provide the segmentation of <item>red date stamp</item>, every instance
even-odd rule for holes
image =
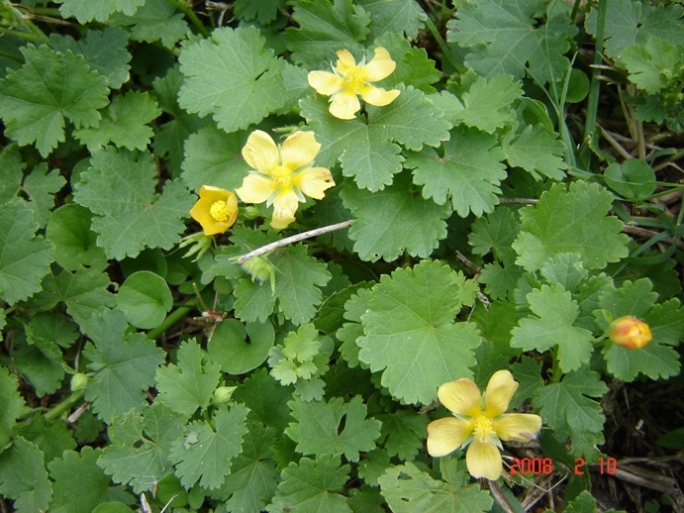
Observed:
[[[554,464],[551,458],[543,458],[535,457],[533,458],[512,458],[510,468],[511,475],[531,474],[534,475],[551,475],[554,471]],[[600,457],[598,460],[598,470],[600,474],[616,475],[617,471],[617,459],[610,457]],[[573,469],[574,475],[581,476],[585,474],[586,470],[586,462],[584,458],[579,457],[575,459],[575,464]]]

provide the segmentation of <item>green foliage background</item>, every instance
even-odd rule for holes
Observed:
[[[535,476],[479,487],[466,472],[462,451],[437,461],[425,452],[426,423],[449,413],[435,402],[440,384],[467,376],[483,388],[494,371],[509,368],[521,385],[511,406],[541,415],[544,429],[527,451],[553,459],[558,498],[567,511],[595,511],[588,474],[574,472],[577,460],[591,464],[613,455],[606,430],[608,391],[656,381],[677,391],[684,323],[681,282],[682,248],[681,170],[684,121],[684,10],[678,1],[602,0],[581,5],[563,1],[243,0],[223,4],[166,0],[0,0],[0,118],[4,127],[0,157],[0,324],[3,346],[0,371],[0,491],[3,511],[67,513],[179,512],[360,512],[501,511],[504,503],[517,512]],[[182,238],[200,230],[188,215],[202,184],[235,189],[249,170],[239,153],[252,129],[284,136],[303,126],[323,145],[315,165],[331,168],[337,185],[320,201],[301,205],[296,222],[281,234],[268,228],[266,207],[243,208],[234,228],[212,240],[184,239],[207,250],[189,255]],[[388,107],[367,106],[353,121],[331,117],[326,100],[306,84],[309,70],[328,70],[337,50],[349,49],[357,60],[384,46],[398,67],[380,86],[402,91]],[[654,340],[642,350],[628,350],[606,339],[611,321],[630,314],[649,323]],[[241,267],[235,258],[287,236],[349,220],[350,227],[284,246]],[[683,446],[681,430],[650,450],[662,455]],[[204,330],[191,322],[207,306],[215,323]],[[667,431],[647,424],[645,434],[652,441]]]

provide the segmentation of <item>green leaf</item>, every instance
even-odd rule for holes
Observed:
[[[547,177],[551,179],[561,181],[565,176],[564,170],[568,168],[563,159],[565,148],[564,144],[557,139],[557,134],[550,132],[541,124],[527,125],[521,133],[517,134],[510,132],[503,138],[503,150],[509,165],[519,167],[525,170],[537,180]]]
[[[654,170],[645,161],[638,159],[629,159],[621,164],[617,163],[610,164],[604,171],[604,177],[606,185],[627,199],[635,199],[648,197],[654,192],[656,185],[656,178]]]
[[[540,83],[559,80],[569,68],[569,62],[564,55],[569,49],[571,39],[578,31],[565,12],[551,17],[544,22],[540,20],[544,15],[544,2],[540,0],[517,0],[512,2],[497,0],[476,0],[460,6],[458,19],[449,22],[447,40],[470,50],[465,59],[465,64],[473,69],[479,74],[490,78],[506,72],[518,79],[523,78],[527,69],[531,77]]]
[[[60,457],[65,450],[74,450],[77,445],[72,435],[71,427],[67,427],[66,423],[54,422],[50,423],[44,416],[36,416],[22,431],[22,436],[37,446],[43,452],[46,463],[50,463],[53,459]]]
[[[248,377],[234,393],[234,400],[243,402],[251,410],[251,414],[264,424],[275,428],[277,432],[282,432],[291,420],[289,408],[286,403],[292,396],[292,387],[282,386],[262,368],[252,373]]]
[[[16,420],[20,415],[24,407],[24,401],[18,391],[18,383],[16,375],[11,375],[4,366],[0,370],[0,447],[5,447],[9,442],[14,432],[16,424]]]
[[[48,156],[58,143],[65,141],[64,125],[67,118],[75,127],[88,127],[96,125],[101,116],[97,110],[108,104],[107,79],[92,71],[81,56],[70,53],[55,52],[46,46],[36,47],[30,44],[22,48],[22,53],[26,62],[21,68],[11,71],[0,82],[0,114],[6,125],[6,135],[14,139],[22,146],[34,143],[43,157]]]
[[[262,323],[249,323],[245,326],[236,319],[226,319],[217,326],[208,344],[207,350],[212,360],[220,365],[223,372],[235,375],[245,374],[261,365],[267,358],[269,351],[273,346],[275,335],[272,323],[268,322]]]
[[[268,428],[256,423],[250,423],[242,445],[242,451],[233,461],[231,465],[231,472],[220,490],[219,499],[225,501],[223,506],[227,512],[258,512],[263,511],[272,498],[277,488],[279,475],[276,469],[276,465],[272,458],[272,452],[271,448],[276,442],[276,431],[272,428]]]
[[[48,464],[50,475],[54,482],[54,496],[50,506],[50,513],[91,513],[100,504],[111,501],[119,501],[129,505],[135,503],[135,498],[127,492],[123,486],[112,486],[110,479],[96,463],[102,452],[101,449],[94,449],[86,445],[79,453],[72,451],[65,451],[61,457]]]
[[[96,374],[88,383],[85,395],[86,399],[93,403],[93,408],[100,418],[107,422],[116,416],[121,416],[132,408],[137,410],[144,404],[145,396],[144,391],[154,384],[154,370],[164,362],[165,352],[140,333],[133,334],[125,333],[127,324],[123,313],[107,311],[92,317],[87,329],[87,334],[92,341],[85,346],[83,354],[89,361],[88,368]]]
[[[612,205],[612,195],[598,185],[581,181],[572,183],[567,191],[564,184],[556,184],[548,191],[543,193],[537,205],[524,207],[521,212],[522,230],[512,247],[518,254],[517,263],[529,270],[539,269],[547,259],[559,253],[575,252],[579,254],[586,269],[602,269],[607,263],[617,261],[627,255],[627,236],[620,233],[623,223],[613,216],[605,217]]]
[[[46,238],[53,243],[55,260],[62,267],[69,270],[76,270],[83,265],[90,266],[105,260],[104,250],[96,245],[96,234],[90,230],[92,215],[89,210],[75,203],[71,203],[62,206],[52,212],[46,228]]]
[[[442,111],[434,106],[424,93],[409,86],[397,85],[401,92],[395,101],[384,107],[366,106],[367,119],[341,120],[334,117],[328,112],[327,102],[321,95],[301,100],[302,113],[323,149],[316,158],[317,165],[330,167],[339,159],[345,176],[353,177],[358,186],[373,191],[381,190],[392,183],[394,175],[402,171],[401,145],[410,150],[419,151],[426,145],[436,147],[449,138],[450,123],[442,118]]]
[[[497,194],[501,194],[500,183],[507,175],[502,161],[504,157],[495,137],[476,130],[468,129],[457,129],[452,132],[452,138],[443,144],[443,156],[431,148],[425,148],[421,153],[408,155],[404,166],[413,170],[413,182],[423,186],[422,194],[424,198],[430,198],[440,205],[450,200],[452,208],[462,217],[467,217],[471,212],[480,218],[484,212],[491,213],[498,202]]]
[[[116,13],[110,17],[109,24],[130,27],[131,40],[152,43],[159,41],[167,48],[173,49],[178,41],[189,35],[190,29],[183,16],[173,4],[165,0],[147,0],[133,13]]]
[[[61,5],[60,10],[62,17],[67,18],[73,16],[77,19],[79,23],[83,24],[94,19],[100,22],[106,21],[112,13],[121,12],[129,16],[133,15],[139,7],[145,3],[145,0],[54,0]]]
[[[396,456],[403,461],[410,461],[414,460],[419,451],[423,446],[423,442],[428,434],[426,428],[429,418],[425,415],[418,415],[414,410],[403,410],[399,409],[391,413],[378,415],[377,417],[382,423],[382,429],[381,433],[384,440],[384,446],[386,453],[390,456]]]
[[[8,202],[20,193],[23,174],[26,164],[22,161],[22,157],[17,144],[9,144],[3,148],[0,154],[0,167],[3,171],[2,180],[0,180],[0,204]]]
[[[560,253],[547,261],[541,269],[541,274],[550,285],[559,285],[567,291],[574,292],[579,286],[582,281],[586,279],[589,273],[582,264],[580,256],[574,253]]]
[[[411,178],[408,173],[404,173],[396,178],[394,184],[380,192],[374,192],[347,187],[342,190],[341,195],[344,204],[356,218],[347,235],[354,241],[354,250],[362,260],[374,262],[381,258],[388,262],[395,260],[405,252],[412,256],[427,258],[447,234],[445,219],[449,214],[448,205],[437,205],[432,201],[424,199],[410,182]]]
[[[43,452],[35,445],[21,437],[17,437],[11,447],[0,454],[0,492],[7,498],[14,500],[13,509],[16,513],[32,513],[42,511],[47,511],[52,494],[52,488],[45,468]]]
[[[141,329],[151,329],[157,327],[164,319],[173,306],[173,298],[166,282],[162,277],[150,271],[139,271],[128,276],[120,288],[117,298],[118,307],[125,313],[130,323],[134,326]]]
[[[480,489],[479,485],[475,484],[463,487],[448,483],[435,480],[412,463],[408,462],[403,465],[390,468],[377,480],[380,484],[382,494],[394,513],[413,513],[418,511],[428,513],[447,512],[456,513],[462,511],[477,513],[489,511],[493,502],[489,493]]]
[[[233,4],[236,18],[248,21],[255,19],[262,25],[266,25],[276,19],[279,12],[286,8],[286,0],[236,0]]]
[[[678,299],[674,298],[660,304],[655,305],[649,314],[645,316],[644,320],[649,324],[654,338],[659,344],[678,345],[684,338],[684,309]]]
[[[165,75],[157,77],[152,84],[156,98],[162,111],[170,115],[171,120],[161,125],[154,139],[153,147],[155,155],[160,156],[167,155],[167,164],[171,174],[174,178],[179,176],[181,171],[181,163],[184,157],[184,145],[189,135],[196,132],[206,125],[206,121],[193,114],[189,114],[178,105],[178,94],[183,82],[183,77],[177,65],[168,70]],[[219,148],[213,148],[214,152]]]
[[[184,419],[161,403],[156,402],[151,406],[146,406],[142,411],[137,413],[132,410],[109,426],[108,434],[111,442],[102,452],[97,464],[118,483],[130,485],[136,494],[153,489],[166,474],[173,470],[167,456],[168,449],[173,441],[181,436]]]
[[[650,37],[644,45],[636,45],[625,49],[620,55],[621,59],[629,73],[629,80],[642,90],[650,94],[656,94],[669,85],[670,81],[676,77],[676,71],[682,67],[682,55],[684,51],[684,45],[675,45],[668,41],[660,38]]]
[[[382,86],[386,88],[395,88],[400,84],[408,84],[427,93],[435,92],[435,88],[431,85],[440,80],[442,75],[440,71],[436,69],[435,62],[429,58],[425,49],[412,47],[410,42],[402,37],[399,32],[387,32],[381,37],[375,40],[375,45],[386,49],[396,64],[396,68],[391,75],[382,81]],[[400,3],[393,0],[382,0],[373,5],[378,6],[390,3]],[[415,3],[411,0],[410,3]]]
[[[129,72],[130,68],[129,62],[133,56],[126,49],[128,38],[128,33],[120,28],[110,26],[101,31],[88,30],[85,37],[77,41],[69,35],[50,34],[49,44],[54,50],[64,53],[69,51],[76,55],[82,55],[91,69],[107,79],[108,84],[111,89],[119,89],[130,77]]]
[[[268,513],[280,513],[286,509],[303,513],[352,513],[347,497],[341,494],[347,480],[350,469],[349,465],[340,466],[339,459],[331,456],[323,456],[314,460],[305,457],[300,459],[299,463],[292,462],[282,471],[276,494],[267,509]]]
[[[112,102],[97,126],[90,128],[85,128],[74,131],[74,136],[87,146],[91,152],[95,152],[110,143],[133,150],[137,149],[144,150],[154,134],[152,127],[147,125],[161,114],[160,110],[156,102],[150,98],[146,92],[130,91],[123,95],[117,96]]]
[[[328,455],[334,457],[344,455],[347,460],[358,462],[360,457],[360,452],[368,452],[375,448],[375,441],[380,435],[381,422],[374,419],[366,419],[367,409],[360,396],[355,396],[347,403],[340,397],[333,398],[329,401],[309,402],[294,400],[288,403],[292,411],[291,415],[296,419],[284,432],[297,443],[297,451],[306,455],[312,454],[318,458]]]
[[[98,233],[98,244],[104,248],[109,258],[121,259],[127,256],[135,256],[146,247],[169,249],[180,240],[180,233],[186,228],[179,218],[187,215],[193,203],[193,199],[182,184],[176,181],[167,181],[162,194],[154,193],[157,182],[157,172],[151,153],[135,154],[125,150],[109,147],[93,155],[89,169],[80,175],[80,180],[75,186],[74,200],[97,215],[93,221],[93,230]]]
[[[42,283],[43,290],[34,296],[30,301],[31,306],[42,311],[53,309],[58,303],[64,303],[69,314],[78,324],[85,331],[88,324],[97,313],[103,312],[117,303],[113,294],[107,290],[111,283],[107,274],[103,272],[102,268],[92,267],[88,269],[82,268],[74,273],[64,270],[57,275],[51,274],[45,277]]]
[[[630,382],[635,380],[640,373],[653,380],[664,379],[679,375],[680,365],[678,353],[672,347],[661,345],[654,340],[642,349],[630,349],[611,343],[607,344],[603,352],[607,367],[607,371],[616,378],[624,382]]]
[[[209,406],[212,395],[218,386],[221,375],[220,365],[210,360],[208,356],[194,339],[181,343],[177,353],[178,365],[170,364],[156,370],[156,387],[159,392],[158,399],[174,410],[189,419],[198,408],[204,410]]]
[[[602,413],[601,405],[589,397],[599,398],[608,391],[608,387],[601,380],[599,374],[586,368],[580,368],[579,370],[568,374],[559,382],[550,384],[537,390],[533,395],[532,404],[538,410],[545,424],[557,431],[568,433],[572,436],[586,432],[591,433],[601,433],[605,419]]]
[[[603,328],[607,329],[609,324],[612,320],[625,316],[631,315],[642,319],[651,309],[658,298],[658,294],[652,290],[653,284],[649,279],[643,278],[634,282],[628,281],[623,282],[619,289],[612,286],[603,288],[600,292],[598,302],[598,307],[608,313],[605,321],[601,322]],[[594,311],[595,316],[600,320],[599,311]]]
[[[47,165],[43,163],[35,167],[29,176],[26,177],[23,184],[23,189],[30,198],[29,204],[34,210],[34,219],[39,223],[41,227],[44,227],[50,216],[50,212],[54,207],[54,193],[60,191],[67,181],[60,174],[58,170],[53,170],[48,173]]]
[[[34,236],[39,227],[33,218],[33,210],[24,200],[16,199],[0,205],[0,298],[11,306],[18,301],[24,300],[40,290],[41,278],[49,272],[49,266],[53,259],[53,245],[39,236]]]
[[[285,32],[285,38],[287,46],[291,51],[294,62],[311,66],[316,66],[327,58],[332,58],[334,52],[344,48],[354,53],[359,51],[361,47],[359,43],[363,42],[368,32],[370,17],[362,7],[353,4],[352,0],[296,0],[292,16],[293,20],[300,25],[300,28],[288,28]]]
[[[633,0],[612,0],[606,7],[604,36],[606,53],[614,58],[620,58],[622,51],[629,47],[646,44],[650,38],[656,37],[676,45],[684,43],[684,33],[681,29],[681,21],[684,14],[684,8],[679,4],[661,5],[655,5]],[[597,36],[598,9],[593,8],[586,18],[585,27],[590,34]]]
[[[473,253],[480,255],[485,255],[492,251],[496,260],[500,262],[513,262],[515,254],[511,246],[517,235],[520,230],[520,226],[513,210],[507,206],[497,206],[493,212],[483,217],[476,219],[472,225],[471,230],[468,236],[468,242],[473,249]]]
[[[219,407],[214,414],[211,423],[203,421],[190,422],[185,428],[183,436],[174,441],[169,456],[170,460],[176,464],[176,474],[180,479],[183,486],[188,489],[198,482],[201,487],[210,490],[218,488],[225,482],[226,476],[230,475],[232,460],[241,453],[242,439],[247,430],[245,422],[249,410],[242,405],[234,404],[229,409],[224,406]]]
[[[473,377],[470,369],[476,362],[472,351],[480,342],[480,337],[474,324],[467,322],[454,323],[453,319],[464,303],[473,305],[475,290],[471,284],[467,284],[464,276],[437,262],[424,261],[412,268],[394,270],[391,276],[383,275],[378,283],[372,290],[367,312],[362,318],[366,336],[358,339],[357,343],[361,348],[359,359],[368,364],[373,372],[383,371],[381,382],[395,398],[406,403],[430,404],[436,397],[437,388],[445,382],[464,377]]]
[[[492,134],[497,130],[513,123],[514,117],[514,111],[512,105],[522,97],[522,84],[511,75],[501,74],[489,80],[479,75],[466,92],[462,93],[463,109],[454,109],[448,119],[455,124],[462,124]]]
[[[198,191],[202,185],[209,184],[230,190],[234,190],[242,185],[242,181],[250,169],[249,165],[242,158],[241,151],[246,141],[247,133],[242,131],[229,134],[213,126],[208,126],[189,136],[185,144],[185,157],[182,164],[183,171],[181,177],[190,190]]]
[[[185,80],[179,95],[179,104],[190,113],[198,113],[202,117],[212,114],[219,127],[229,133],[256,123],[283,105],[281,91],[283,87],[281,73],[284,62],[274,58],[272,49],[264,49],[264,41],[256,27],[238,28],[222,28],[214,30],[210,39],[191,44],[181,51],[179,60]]]
[[[371,15],[371,21],[369,26],[370,36],[377,38],[378,37],[389,34],[396,34],[400,36],[405,36],[407,40],[415,40],[418,35],[419,30],[422,28],[425,15],[419,3],[414,0],[357,0],[357,4],[361,6],[367,12]]]
[[[63,366],[63,354],[59,347],[51,338],[38,337],[30,337],[32,330],[31,326],[25,326],[26,336],[15,335],[15,348],[12,354],[13,360],[19,374],[35,388],[36,395],[40,397],[54,393],[60,385],[65,374]]]
[[[541,289],[536,289],[527,295],[527,300],[532,311],[536,317],[530,317],[520,320],[519,326],[513,329],[512,333],[511,346],[525,350],[536,350],[543,352],[554,346],[558,346],[557,358],[561,369],[566,373],[579,368],[589,362],[593,349],[593,337],[590,331],[572,325],[579,315],[579,308],[577,304],[572,298],[571,294],[558,285],[551,286],[543,285]]]

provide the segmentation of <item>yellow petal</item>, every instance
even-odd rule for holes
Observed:
[[[399,95],[401,91],[394,89],[388,91],[384,89],[372,86],[366,86],[359,91],[363,99],[369,104],[380,107],[388,105],[396,99]]]
[[[213,186],[205,185],[200,187],[199,196],[200,198],[205,199],[212,202],[221,201],[226,201],[232,193],[228,190]]]
[[[275,181],[254,173],[251,173],[244,178],[242,186],[235,191],[243,202],[248,203],[262,203],[268,200],[278,187]]]
[[[336,52],[338,59],[336,63],[335,68],[337,72],[344,76],[353,69],[357,67],[356,62],[352,54],[348,50],[344,49]]]
[[[342,89],[344,83],[342,78],[332,73],[325,71],[313,71],[308,74],[308,84],[320,94],[329,96]]]
[[[242,150],[242,156],[249,166],[258,171],[264,174],[268,174],[268,172],[278,165],[278,150],[276,145],[272,138],[266,133],[260,130],[256,130],[250,134],[246,143]]]
[[[481,415],[481,397],[479,389],[471,379],[463,378],[458,380],[446,383],[440,386],[438,390],[438,397],[440,402],[448,409],[452,412],[458,415],[464,415],[475,418]]]
[[[354,119],[355,115],[361,108],[360,103],[356,95],[352,92],[343,91],[336,94],[332,97],[332,101],[329,110],[332,115],[339,119]]]
[[[291,135],[285,140],[280,149],[280,153],[282,165],[288,167],[291,171],[295,171],[311,163],[320,150],[321,146],[316,140],[313,132],[308,132],[298,131]]]
[[[279,230],[286,228],[295,220],[295,216],[287,217],[279,217],[274,214],[270,223],[271,228]]]
[[[505,441],[528,442],[534,438],[541,428],[542,420],[538,415],[530,414],[508,414],[499,419],[492,421],[492,427],[500,439]]]
[[[324,191],[335,185],[331,173],[328,169],[320,167],[312,167],[304,170],[296,174],[293,178],[292,183],[296,187],[306,195],[312,198],[321,200],[324,196]]]
[[[516,391],[519,385],[514,379],[509,370],[499,370],[492,375],[488,383],[485,394],[485,417],[492,418],[499,416],[507,410],[510,400]]]
[[[299,200],[295,191],[290,187],[283,187],[272,200],[272,203],[274,207],[274,214],[273,219],[290,219],[294,220],[294,215],[298,207]]]
[[[367,72],[368,81],[373,82],[381,80],[390,75],[396,69],[396,63],[391,58],[388,52],[385,48],[379,47],[374,50],[374,58],[369,63],[364,66]]]
[[[427,427],[428,434],[427,445],[428,452],[431,456],[438,457],[444,456],[459,448],[473,431],[473,423],[451,417],[447,417],[429,423]]]
[[[498,449],[494,443],[489,441],[480,442],[476,437],[469,446],[466,455],[466,462],[468,471],[472,477],[479,478],[484,478],[492,480],[496,480],[501,476],[503,468],[501,455]]]

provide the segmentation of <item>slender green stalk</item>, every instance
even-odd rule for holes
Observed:
[[[462,66],[453,60],[452,52],[450,50],[448,46],[430,17],[426,16],[424,20],[425,24],[439,46],[442,52],[445,57],[453,67],[457,70]]]
[[[71,395],[61,402],[49,410],[45,413],[44,417],[47,421],[51,421],[59,417],[66,412],[82,399],[84,394],[84,390],[82,389],[71,393]]]
[[[602,60],[603,46],[606,19],[607,5],[607,0],[598,0],[598,14],[596,38],[594,58],[594,66],[592,70],[591,80],[587,106],[587,113],[585,125],[584,136],[585,140],[593,134],[596,125],[600,87],[599,75],[600,71],[597,66],[601,64]]]
[[[190,313],[195,307],[195,298],[191,298],[168,315],[160,325],[149,331],[146,335],[147,339],[153,340]]]
[[[205,37],[209,37],[210,31],[204,26],[195,13],[183,0],[167,0],[168,4],[169,3],[184,13],[187,18],[188,18],[201,34]]]
[[[24,40],[40,44],[41,43],[45,43],[49,40],[43,33],[39,31],[35,32],[24,32],[0,27],[0,33],[5,35],[17,37]]]

